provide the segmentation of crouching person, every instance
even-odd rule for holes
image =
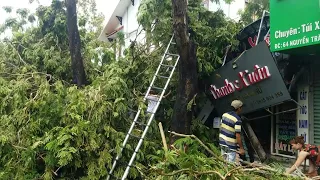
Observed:
[[[292,148],[292,149],[300,151],[297,159],[295,163],[293,164],[291,168],[287,170],[288,175],[289,174],[295,171],[304,161],[309,160],[309,168],[307,176],[309,177],[313,177],[318,175],[317,170],[319,168],[320,164],[320,158],[319,147],[315,146],[316,145],[305,144],[304,137],[302,136],[298,136],[294,138],[290,141]]]

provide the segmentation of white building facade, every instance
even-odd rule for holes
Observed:
[[[125,44],[125,48],[126,48],[130,45],[131,41],[137,40],[138,42],[142,42],[144,39],[145,33],[143,32],[141,26],[139,29],[139,25],[137,21],[137,15],[139,7],[141,0],[115,0],[118,1],[118,2],[115,8],[112,10],[113,12],[110,17],[106,17],[106,19],[104,28],[99,37],[100,40],[108,42],[112,42],[117,37],[117,33],[121,32],[124,34]]]
[[[108,42],[112,42],[117,36],[118,31],[124,33],[125,45],[124,49],[129,46],[131,42],[135,40],[138,42],[143,42],[145,39],[145,33],[140,31],[142,30],[137,21],[137,16],[139,7],[142,0],[113,0],[117,2],[116,8],[112,9],[112,14],[108,17],[106,17],[105,22],[104,28],[99,37],[100,40]],[[239,20],[239,16],[238,14],[239,10],[243,10],[245,6],[247,0],[236,0],[231,4],[226,4],[223,0],[218,4],[214,3],[209,0],[204,0],[203,5],[211,11],[215,11],[220,9],[223,10],[227,17],[235,20]]]

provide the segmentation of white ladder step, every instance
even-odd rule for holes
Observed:
[[[166,67],[172,67],[170,68],[176,67],[172,65],[162,64],[160,65]]]
[[[158,87],[155,86],[150,87],[153,89],[161,90],[161,91],[166,89]]]
[[[144,139],[136,135],[129,133],[129,136],[139,139]]]
[[[169,79],[171,77],[159,75],[155,75],[158,77],[166,79]]]
[[[173,56],[179,56],[179,54],[176,54],[166,53],[166,55]]]

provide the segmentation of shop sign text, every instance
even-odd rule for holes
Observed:
[[[279,143],[275,143],[274,146],[276,150],[284,151],[288,152],[292,152],[293,154],[294,150],[293,151],[292,147],[290,144],[286,144],[281,142]]]
[[[241,89],[245,88],[262,81],[271,77],[268,66],[261,67],[261,68],[257,65],[254,66],[254,71],[250,72],[247,70],[242,71],[238,73],[238,77],[239,79],[231,81],[227,79],[224,80],[224,86],[218,88],[214,85],[210,85],[210,90],[212,94],[215,99],[218,99],[233,93],[236,91],[240,91]]]
[[[275,52],[285,50],[302,47],[319,44],[320,42],[320,20],[319,1],[314,0],[308,1],[286,0],[281,1],[277,0],[270,0],[270,25],[271,51]],[[304,51],[300,51],[303,53]]]

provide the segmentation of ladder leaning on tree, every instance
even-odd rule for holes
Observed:
[[[139,140],[137,145],[131,157],[129,162],[126,166],[124,173],[121,178],[123,180],[125,180],[129,173],[130,169],[132,166],[136,156],[141,146],[149,128],[154,118],[155,113],[156,113],[162,99],[169,84],[176,67],[179,61],[180,57],[178,54],[173,54],[169,53],[170,47],[176,44],[173,42],[174,38],[173,34],[168,44],[156,71],[145,95],[144,100],[149,100],[148,98],[151,90],[156,90],[161,92],[154,108],[152,112],[149,112],[150,116],[145,125],[142,121],[138,121],[140,114],[143,109],[139,108],[131,125],[126,135],[121,147],[120,151],[117,155],[113,162],[112,167],[108,174],[107,180],[111,179],[120,179],[114,176],[113,174],[118,162],[121,157],[122,153],[126,146],[130,138],[135,138]],[[132,134],[134,127],[135,129],[136,124],[144,127],[143,132],[141,136],[137,136]],[[155,86],[157,80],[165,84],[163,87]],[[165,73],[170,75],[163,75],[161,74],[166,68]],[[171,62],[171,64],[165,63],[166,62]]]

